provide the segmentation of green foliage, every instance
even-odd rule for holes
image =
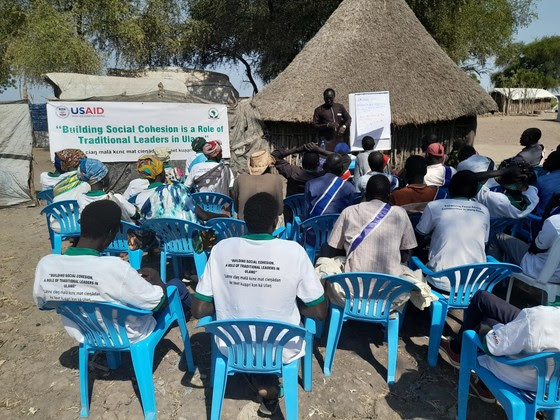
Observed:
[[[528,25],[535,16],[534,6],[537,0],[406,0],[409,5],[432,36],[447,53],[453,61],[459,64],[468,61],[473,61],[483,66],[488,58],[499,53],[508,46],[514,33],[518,28]]]
[[[57,12],[45,1],[38,1],[33,3],[32,8],[25,18],[25,22],[14,38],[8,44],[5,55],[6,61],[10,64],[12,71],[32,81],[39,81],[45,72],[59,71],[98,72],[101,67],[101,61],[98,55],[91,45],[78,35],[73,24],[73,15],[69,12]]]
[[[496,59],[496,65],[502,69],[500,71],[492,75],[491,80],[497,87],[527,87],[549,89],[554,89],[560,87],[560,36],[553,36],[543,38],[528,44],[517,43],[504,50]]]

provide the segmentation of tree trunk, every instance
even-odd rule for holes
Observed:
[[[252,73],[251,67],[247,60],[242,57],[243,56],[238,56],[237,59],[242,62],[245,67],[245,72],[253,88],[253,96],[257,94],[258,92],[258,88],[253,76]]]

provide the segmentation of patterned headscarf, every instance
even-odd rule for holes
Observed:
[[[78,149],[64,149],[55,153],[55,160],[54,164],[56,169],[58,173],[64,173],[78,168],[81,159],[85,159],[86,155],[82,151]]]
[[[198,137],[194,139],[192,143],[192,147],[193,151],[197,153],[202,152],[203,148],[206,143],[206,140],[202,137]]]
[[[137,170],[142,177],[152,181],[165,170],[162,162],[153,155],[144,155],[139,158],[137,166]]]
[[[81,181],[86,182],[92,185],[103,180],[108,173],[108,168],[100,161],[96,159],[86,158],[88,159],[82,159],[80,162],[79,168],[76,175]]]
[[[209,159],[215,160],[217,161],[221,160],[222,156],[222,151],[221,142],[219,141],[210,141],[205,144],[203,148],[203,152],[205,156]]]

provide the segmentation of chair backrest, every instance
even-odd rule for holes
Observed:
[[[460,266],[451,268],[435,273],[430,277],[439,279],[446,278],[450,284],[450,289],[448,301],[450,307],[465,308],[467,307],[472,297],[477,291],[482,290],[492,291],[495,285],[508,278],[514,273],[518,273],[522,271],[518,265],[497,262],[495,263],[482,263]]]
[[[53,201],[54,196],[53,189],[46,189],[48,190],[39,191],[41,192],[37,193],[37,198],[40,200],[44,201],[48,204],[51,204]]]
[[[220,214],[225,204],[229,203],[232,214],[234,210],[233,207],[233,199],[230,197],[223,194],[218,193],[202,192],[192,194],[192,198],[195,204],[204,210],[210,212]]]
[[[207,221],[206,226],[211,228],[215,230],[217,237],[217,241],[233,237],[240,237],[247,234],[248,230],[245,222],[241,220],[233,218],[215,218]]]
[[[545,283],[549,281],[556,271],[560,266],[560,236],[555,241],[552,246],[548,252],[548,256],[542,270],[539,275],[537,280],[541,283]]]
[[[291,340],[298,337],[303,340],[307,331],[301,327],[286,323],[273,321],[254,319],[238,319],[236,320],[226,320],[210,322],[204,326],[206,331],[220,338],[227,345],[228,357],[228,366],[236,370],[251,372],[271,372],[280,370],[282,366],[282,353],[285,345]]]
[[[106,251],[113,252],[129,252],[128,241],[128,232],[131,230],[142,230],[143,227],[135,225],[131,223],[121,220],[119,230],[111,243],[106,249]]]
[[[131,308],[116,304],[96,302],[49,302],[46,306],[49,308],[56,309],[57,313],[73,321],[79,328],[84,337],[85,344],[94,349],[113,350],[125,349],[130,347],[130,342],[128,338],[125,324],[127,317],[132,316],[150,315],[152,311]]]
[[[40,214],[46,214],[47,224],[50,230],[51,228],[51,223],[53,220],[57,221],[60,227],[60,234],[64,235],[73,234],[80,234],[79,213],[79,207],[77,201],[73,200],[67,200],[65,201],[61,201],[50,204],[43,209]]]
[[[304,220],[306,216],[305,194],[296,194],[286,197],[283,202],[285,206],[289,207],[292,212],[294,218],[298,216],[300,220]]]
[[[350,272],[326,276],[324,280],[330,283],[339,285],[345,293],[345,312],[355,318],[359,318],[371,320],[385,320],[389,317],[393,303],[397,303],[396,300],[405,297],[411,292],[420,289],[414,284],[406,280],[390,275],[378,273],[366,272]]]
[[[196,223],[187,221],[182,219],[170,218],[157,218],[148,220],[142,224],[144,228],[154,231],[156,235],[160,240],[165,251],[169,253],[176,253],[181,254],[196,253],[194,244],[199,240],[200,232],[209,230],[209,228],[200,225]]]
[[[326,215],[322,215],[310,218],[304,221],[301,226],[304,242],[309,232],[314,239],[315,249],[319,250],[322,244],[326,243],[336,221],[340,215],[338,214],[328,214]]]

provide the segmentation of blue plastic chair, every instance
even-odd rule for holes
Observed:
[[[328,214],[310,218],[306,220],[301,224],[300,229],[302,232],[302,243],[312,263],[315,263],[316,256],[322,245],[327,242],[335,223],[339,216],[339,214]]]
[[[283,202],[284,206],[289,208],[292,213],[292,220],[293,221],[286,223],[286,239],[298,241],[300,240],[299,233],[300,232],[299,227],[302,221],[306,219],[306,213],[305,194],[297,194],[286,197]]]
[[[131,230],[142,230],[143,228],[128,222],[121,221],[120,228],[111,244],[102,252],[109,255],[118,256],[122,253],[127,253],[128,255],[130,265],[136,270],[140,269],[143,255],[143,249],[130,250],[128,246],[128,232]]]
[[[125,321],[128,316],[136,316],[149,315],[152,311],[131,308],[115,304],[104,303],[68,302],[49,302],[48,309],[55,308],[59,314],[76,323],[84,336],[84,342],[79,344],[79,358],[81,409],[80,416],[86,418],[89,414],[89,400],[88,361],[89,355],[97,351],[106,351],[109,368],[116,369],[120,364],[120,353],[126,351],[130,352],[140,394],[145,419],[156,419],[157,413],[153,382],[153,361],[155,348],[174,322],[177,321],[182,337],[188,371],[194,372],[195,368],[185,318],[179,297],[175,287],[169,285],[168,292],[169,306],[158,314],[156,327],[152,333],[142,340],[135,343],[130,343],[125,326]]]
[[[331,376],[333,363],[343,324],[346,320],[351,320],[382,324],[386,329],[386,336],[388,343],[387,384],[394,384],[398,349],[398,333],[400,326],[400,313],[392,307],[397,298],[401,298],[419,289],[416,285],[403,279],[391,275],[376,273],[356,272],[332,275],[324,277],[326,282],[339,285],[345,293],[345,306],[341,307],[331,301],[330,308],[330,321],[325,352],[324,369],[325,376]]]
[[[193,243],[195,237],[204,231],[208,231],[209,228],[198,224],[181,219],[173,218],[158,218],[148,220],[143,223],[144,228],[154,231],[160,242],[160,276],[165,283],[167,279],[167,261],[171,257],[175,276],[181,278],[179,257],[193,257],[198,278],[200,279],[203,273],[207,260],[206,252],[197,253],[194,248]]]
[[[417,257],[413,257],[410,264],[414,268],[420,268],[424,274],[433,278],[446,278],[450,283],[450,291],[448,297],[433,290],[431,292],[439,298],[432,303],[430,308],[432,315],[428,353],[428,362],[430,366],[437,366],[440,342],[449,309],[456,309],[465,310],[468,306],[473,295],[480,290],[491,292],[497,284],[511,277],[512,273],[518,273],[522,271],[520,267],[516,265],[499,262],[492,257],[488,257],[488,262],[455,267],[434,273],[422,263]]]
[[[53,254],[62,254],[62,241],[66,240],[72,237],[80,237],[79,208],[77,201],[73,200],[54,202],[46,207],[40,213],[46,215],[47,226]],[[56,233],[53,229],[52,223],[57,222],[59,226]]]
[[[261,374],[274,374],[283,378],[287,420],[298,419],[298,374],[299,358],[285,365],[282,360],[282,354],[285,345],[294,338],[305,339],[307,332],[304,328],[286,323],[257,319],[247,319],[212,321],[210,316],[199,320],[198,327],[205,327],[206,331],[221,339],[227,347],[227,356],[223,355],[218,349],[213,338],[211,374],[211,381],[213,385],[211,420],[221,419],[222,406],[228,377],[236,373]]]
[[[247,234],[248,230],[246,225],[244,221],[238,219],[232,218],[215,218],[207,221],[206,226],[215,230],[217,237],[217,242],[221,241],[221,240],[233,237],[240,237]]]
[[[42,201],[46,201],[47,205],[52,203],[53,201],[54,196],[53,189],[46,189],[48,190],[43,190],[38,193],[37,194],[37,198]]]
[[[192,194],[192,198],[195,204],[204,210],[213,213],[220,214],[226,203],[230,205],[229,206],[232,216],[234,215],[234,202],[232,198],[226,195],[218,193],[202,192]]]
[[[515,359],[504,357],[494,357],[496,361],[511,366],[530,366],[535,368],[537,379],[537,393],[517,389],[501,381],[490,371],[479,364],[477,358],[479,350],[483,351],[482,345],[475,331],[469,330],[464,332],[462,343],[458,391],[458,420],[466,420],[470,375],[473,370],[494,395],[506,412],[509,420],[535,420],[537,411],[543,411],[547,413],[547,418],[556,420],[560,419],[560,352],[546,352]],[[547,378],[548,365],[547,361],[552,362],[552,375]]]

